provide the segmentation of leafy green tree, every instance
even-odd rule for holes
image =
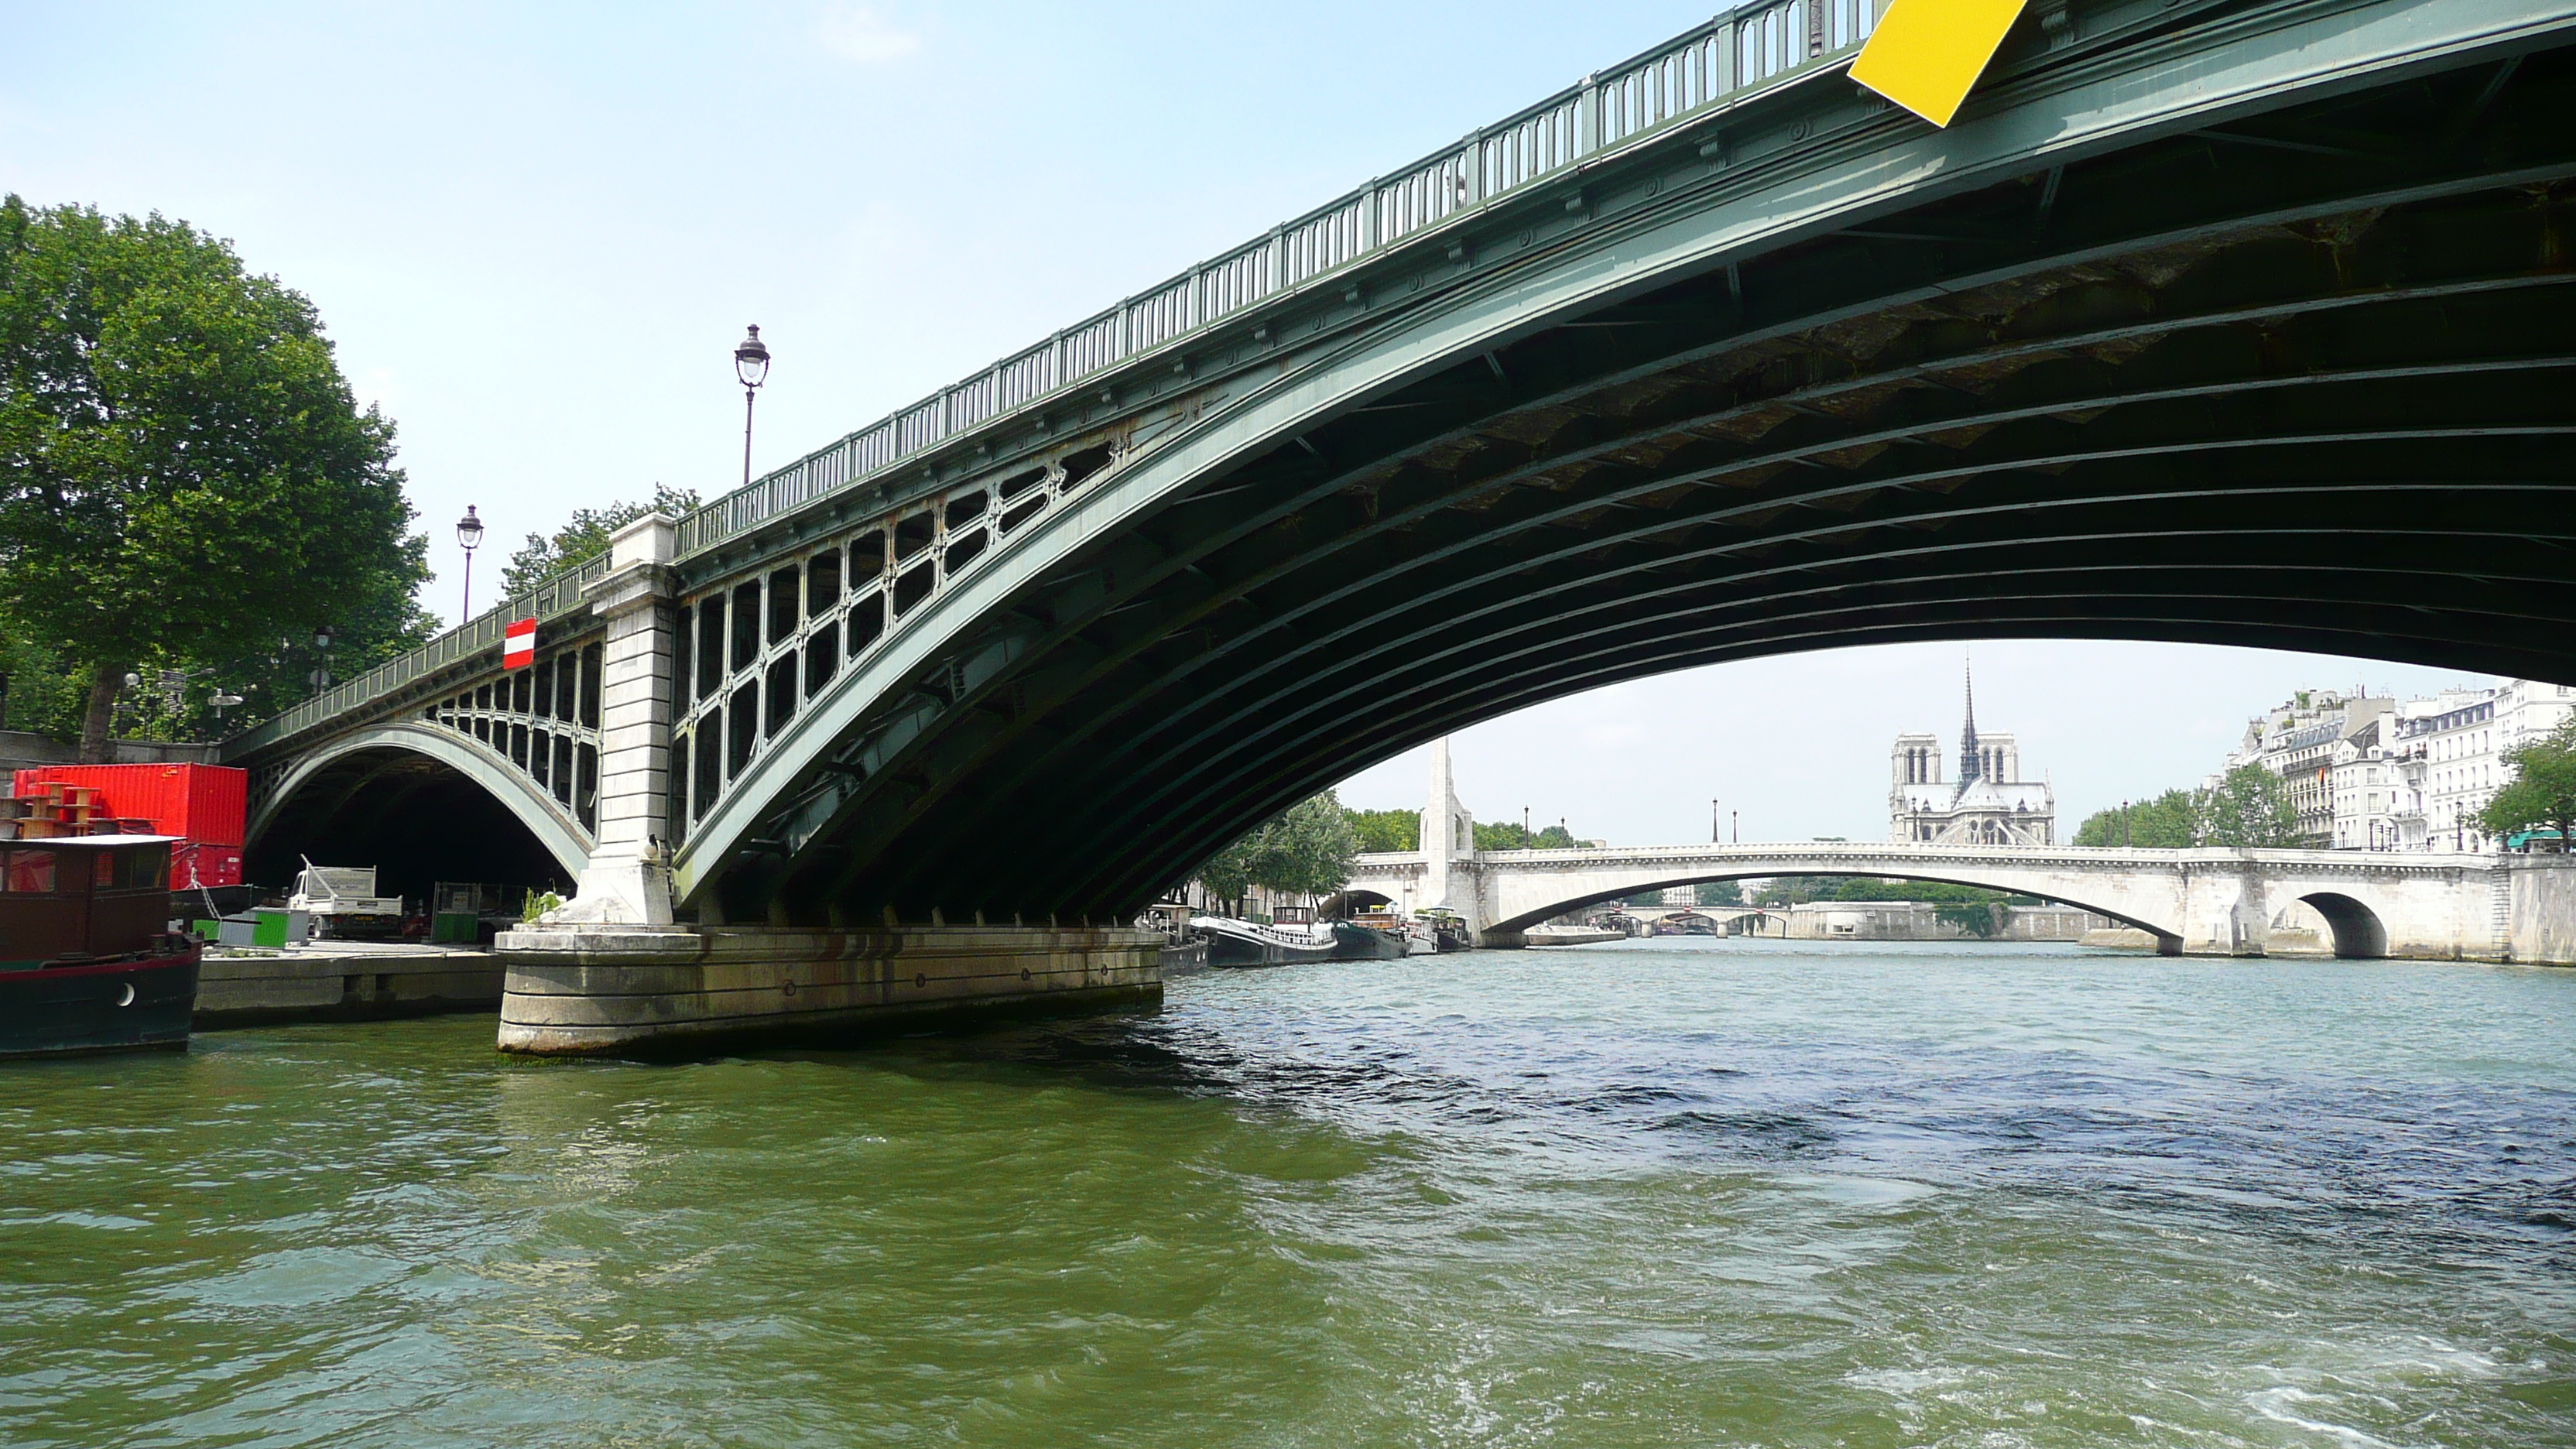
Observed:
[[[505,598],[530,591],[552,577],[608,550],[614,531],[635,520],[657,511],[678,520],[700,506],[697,492],[656,483],[652,499],[646,502],[619,502],[600,509],[576,509],[570,520],[550,535],[530,531],[505,566],[500,587]]]
[[[1741,883],[1735,880],[1700,882],[1695,889],[1696,904],[1703,906],[1739,906],[1744,904]]]
[[[412,534],[390,423],[374,407],[359,411],[310,301],[271,278],[247,275],[229,245],[161,216],[108,218],[90,207],[35,208],[13,194],[0,199],[0,612],[81,687],[80,758],[103,760],[124,674],[156,656],[181,661],[240,659],[279,639],[310,639],[316,626],[332,625],[352,647],[371,608],[394,620],[426,574],[426,538]]]
[[[2572,717],[2547,736],[2520,745],[2506,752],[2504,760],[2515,771],[2514,778],[2499,790],[2477,817],[2480,830],[2497,840],[2529,827],[2544,826],[2557,830],[2561,852],[2576,848],[2576,717]]]
[[[2292,846],[2300,841],[2296,811],[2286,782],[2278,775],[2255,763],[2230,769],[2214,789],[2203,793],[2199,800],[2199,843],[2237,848]]]
[[[1254,841],[1261,832],[1257,830],[1220,850],[1200,867],[1195,878],[1211,897],[1220,902],[1239,903],[1246,895],[1252,882],[1254,862]]]
[[[1364,852],[1407,852],[1419,850],[1419,812],[1403,810],[1347,810],[1346,814]]]
[[[2073,842],[2077,846],[2176,849],[2188,848],[2197,843],[2200,809],[2194,791],[2171,789],[2153,799],[2130,804],[2125,813],[2117,807],[2096,812],[2081,822]]]
[[[1960,902],[1935,904],[1936,920],[1955,926],[1964,934],[1988,940],[2001,932],[2007,917],[2007,907],[2000,901],[1990,902]]]
[[[1194,876],[1209,895],[1223,901],[1239,902],[1255,884],[1273,892],[1313,897],[1337,892],[1351,877],[1360,849],[1360,837],[1334,793],[1327,791],[1290,807],[1210,858]]]
[[[1480,851],[1576,848],[1580,843],[1562,823],[1552,824],[1533,833],[1519,822],[1479,822],[1474,827],[1475,848]]]
[[[1885,902],[1908,901],[1960,906],[1975,906],[2037,904],[2037,899],[1952,883],[1869,877],[1791,876],[1776,878],[1760,895],[1758,904],[1783,906],[1818,901]]]

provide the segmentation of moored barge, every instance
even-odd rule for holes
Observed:
[[[196,995],[201,947],[194,939],[168,932],[171,837],[108,835],[0,843],[0,1058],[143,1049],[184,1049]]]

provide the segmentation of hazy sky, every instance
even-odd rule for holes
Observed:
[[[0,187],[32,200],[184,217],[316,300],[353,384],[397,420],[411,491],[441,571],[427,602],[451,616],[458,606],[452,522],[471,502],[491,525],[476,605],[519,535],[665,482],[715,496],[738,481],[741,401],[728,356],[745,323],[758,322],[778,357],[755,439],[759,468],[786,462],[1191,264],[1705,18],[1701,3],[1182,4],[136,5],[0,2]],[[1746,838],[1883,834],[1886,746],[1899,729],[1958,730],[1958,649],[1924,646],[1849,651],[1701,671],[1604,691],[1477,727],[1456,740],[1460,792],[1482,818],[1566,818],[1580,834],[1628,842],[1704,839],[1711,795],[1743,811]],[[2366,682],[2422,691],[2463,676],[2394,666],[2177,646],[2025,643],[1979,645],[1980,721],[2019,733],[2025,767],[2054,775],[2063,819],[2205,774],[2251,714],[2301,685]],[[1371,769],[1344,789],[1352,803],[1417,806],[1424,790],[1418,754]]]

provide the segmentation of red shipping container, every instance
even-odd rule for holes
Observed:
[[[132,764],[124,765],[50,766],[15,771],[14,793],[20,796],[39,794],[47,782],[96,788],[99,816],[142,818],[152,820],[154,832],[204,844],[238,847],[244,843],[248,772],[239,769],[195,764]]]
[[[242,882],[242,850],[239,846],[186,845],[173,848],[170,875],[170,888],[175,891],[188,890],[200,887],[239,886]]]

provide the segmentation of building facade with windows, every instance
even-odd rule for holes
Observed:
[[[2500,787],[2513,777],[2506,753],[2548,735],[2576,711],[2576,687],[2516,679],[2490,689],[2455,689],[2405,705],[2395,723],[2396,736],[2390,749],[2398,794],[2392,824],[2398,849],[2440,852],[2477,852],[2492,846],[2475,819]]]
[[[2237,750],[2227,758],[2227,769],[2256,764],[2283,779],[2297,819],[2297,846],[2328,849],[2340,845],[2346,829],[2338,822],[2342,786],[2335,772],[2355,749],[2354,742],[2397,711],[2393,698],[2327,689],[2307,689],[2250,722]]]

